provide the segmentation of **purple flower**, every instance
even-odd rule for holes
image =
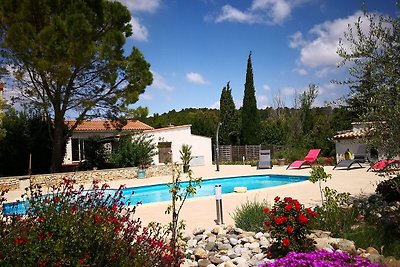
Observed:
[[[376,263],[372,263],[367,259],[355,256],[355,257],[349,255],[345,252],[341,252],[337,251],[330,252],[325,250],[317,250],[310,252],[306,253],[302,253],[292,252],[288,253],[286,257],[278,259],[272,262],[266,262],[258,267],[325,267],[351,267],[355,266],[360,267],[381,267],[382,265]]]

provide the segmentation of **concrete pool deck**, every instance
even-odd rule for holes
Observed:
[[[223,206],[223,217],[225,225],[235,224],[231,216],[235,209],[248,200],[266,200],[272,204],[275,196],[285,197],[288,196],[297,199],[306,206],[314,206],[320,203],[320,194],[318,184],[313,184],[307,180],[306,181],[274,187],[262,189],[252,190],[245,193],[236,193],[224,194],[222,198]],[[352,196],[363,194],[370,194],[374,192],[378,182],[388,178],[380,176],[373,172],[367,172],[367,167],[363,168],[347,170],[332,170],[333,166],[326,166],[325,171],[332,174],[332,178],[326,183],[322,183],[322,187],[327,186],[340,192],[349,192]],[[214,164],[209,166],[192,167],[193,177],[202,177],[203,179],[251,175],[272,174],[295,175],[303,175],[308,176],[310,172],[311,168],[306,168],[299,170],[286,170],[286,166],[275,166],[271,169],[266,169],[258,170],[254,167],[247,165],[221,165],[218,173]],[[186,221],[186,233],[191,233],[194,228],[199,227],[203,227],[209,229],[215,226],[216,212],[216,203],[214,195],[213,196],[202,197],[187,199],[181,211],[180,218]],[[144,204],[137,207],[135,217],[141,219],[144,226],[150,222],[155,221],[166,225],[171,219],[171,215],[164,214],[167,207],[170,202],[161,202],[157,203]],[[152,177],[143,179],[126,179],[107,182],[113,188],[117,188],[123,183],[128,187],[163,183],[167,183],[171,181],[171,176]],[[19,192],[9,192],[7,197],[10,201],[17,198],[21,195]]]

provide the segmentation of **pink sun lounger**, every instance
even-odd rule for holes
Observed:
[[[321,150],[322,149],[311,149],[305,157],[304,160],[297,160],[291,163],[287,168],[287,169],[292,168],[300,169],[304,165],[309,165],[311,168],[311,165],[315,163],[319,154]]]
[[[394,165],[400,165],[400,160],[386,159],[384,160],[382,160],[378,161],[371,166],[367,171],[371,170],[374,171],[380,172],[381,171],[385,171],[389,168]]]

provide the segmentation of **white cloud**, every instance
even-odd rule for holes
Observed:
[[[202,84],[207,84],[208,82],[201,74],[193,72],[189,72],[191,73],[187,73],[186,76],[187,80],[193,83]]]
[[[283,87],[285,88],[281,88],[279,91],[281,95],[282,94],[284,96],[292,96],[296,94],[296,89],[292,87]]]
[[[143,25],[140,24],[139,20],[133,17],[132,16],[130,23],[132,26],[132,35],[128,38],[131,38],[138,41],[147,41],[148,39],[148,32],[147,28]]]
[[[267,96],[261,95],[260,96],[256,96],[257,102],[258,109],[259,108],[263,109],[270,106],[269,100]]]
[[[303,34],[301,32],[297,31],[296,33],[290,36],[290,40],[289,47],[294,48],[302,47],[308,43],[304,40]]]
[[[353,15],[346,18],[341,18],[331,21],[327,21],[321,24],[316,25],[308,32],[316,38],[309,40],[305,40],[301,32],[297,32],[291,36],[291,41],[289,45],[290,47],[294,48],[301,47],[300,52],[299,63],[304,66],[314,68],[324,66],[336,66],[341,60],[341,59],[336,52],[339,47],[339,39],[343,39],[344,34],[347,30],[349,24],[354,24],[359,17],[363,17],[363,13],[360,10]],[[363,27],[368,28],[368,23],[364,19]]]
[[[221,22],[226,21],[252,24],[254,23],[281,24],[290,16],[293,9],[300,4],[309,1],[307,0],[253,0],[250,7],[243,11],[229,5],[224,5],[221,9],[221,13],[216,17],[215,22]]]
[[[296,67],[295,72],[297,72],[299,75],[304,76],[308,75],[308,71],[306,69],[302,68],[297,68]]]
[[[130,11],[139,11],[144,12],[153,13],[159,8],[161,0],[117,0],[126,6]]]
[[[265,84],[262,86],[262,87],[264,91],[270,91],[271,89],[269,85]]]
[[[209,108],[214,109],[219,109],[220,107],[220,101],[217,101],[213,103]]]
[[[158,73],[152,70],[153,78],[153,82],[151,86],[157,89],[164,91],[170,92],[174,90],[174,88],[168,84],[164,77],[162,76]]]
[[[253,15],[252,14],[247,12],[243,12],[229,5],[226,5],[222,7],[222,11],[220,15],[218,15],[215,21],[218,22],[228,21],[230,22],[249,23],[251,24],[256,22],[257,18]]]
[[[147,93],[142,93],[144,94],[140,94],[139,99],[142,100],[148,101],[153,100],[153,96],[152,95]]]

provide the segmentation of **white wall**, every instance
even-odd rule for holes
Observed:
[[[197,159],[204,158],[204,165],[212,165],[212,155],[211,138],[200,136],[192,135],[190,125],[185,126],[177,126],[158,129],[145,131],[146,134],[153,136],[153,139],[156,144],[159,142],[171,142],[172,157],[172,161],[175,162],[181,163],[179,150],[180,151],[183,144],[187,144],[192,146],[192,155],[194,158],[193,163],[202,161]],[[155,164],[160,164],[158,154],[152,158]]]
[[[356,141],[353,139],[341,139],[337,141],[335,145],[336,149],[336,157],[337,161],[341,161],[341,155],[348,149],[350,150],[353,155],[362,154],[366,153],[368,159],[369,155],[368,151],[363,151],[367,148],[365,148],[365,143],[360,143]]]

